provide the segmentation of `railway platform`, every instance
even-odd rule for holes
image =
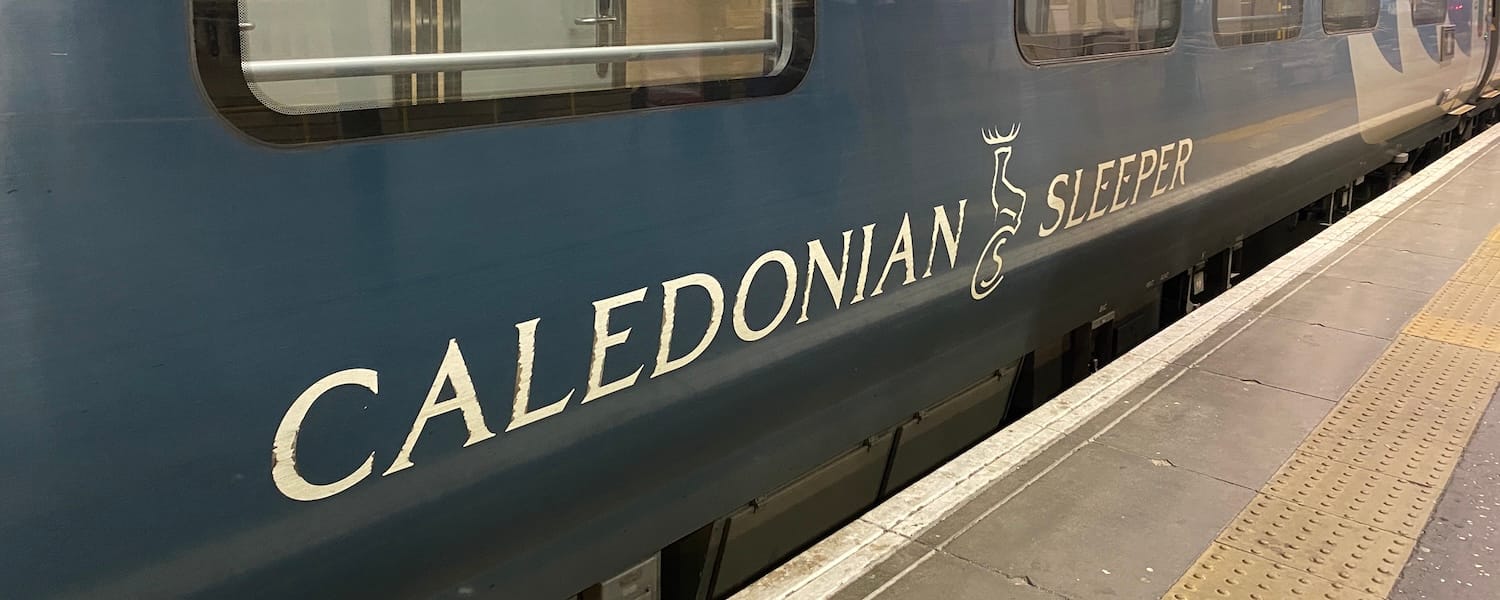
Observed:
[[[737,600],[833,598],[838,600],[1192,598],[1500,599],[1500,409],[1490,406],[1500,381],[1500,127],[1475,138],[1024,418],[971,449],[739,593]]]

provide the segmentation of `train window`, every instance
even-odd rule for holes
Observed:
[[[1215,0],[1214,33],[1219,46],[1223,47],[1292,39],[1300,34],[1303,11],[1303,0]]]
[[[202,82],[222,114],[252,136],[274,143],[301,143],[568,116],[786,93],[800,81],[809,62],[813,34],[811,0],[193,0],[195,53]]]
[[[1179,28],[1180,0],[1020,0],[1017,4],[1017,37],[1021,52],[1028,61],[1040,63],[1169,48],[1175,41]]]
[[[1373,30],[1377,26],[1381,5],[1381,0],[1324,0],[1323,7],[1322,21],[1325,32],[1329,34]]]
[[[1447,12],[1447,4],[1445,0],[1411,0],[1411,7],[1413,24],[1419,26],[1426,25],[1441,24],[1446,20]]]

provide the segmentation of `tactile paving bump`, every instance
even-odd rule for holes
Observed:
[[[1363,525],[1284,500],[1258,494],[1219,538],[1222,542],[1282,565],[1290,565],[1327,580],[1343,582],[1370,594],[1383,595],[1392,587],[1414,545],[1412,540],[1386,531]]]
[[[1386,352],[1303,443],[1302,451],[1425,485],[1437,485],[1447,479],[1488,402],[1489,394],[1500,382],[1500,354],[1416,337],[1400,336]]]
[[[1485,286],[1451,281],[1438,292],[1424,309],[1406,326],[1404,333],[1416,336],[1493,351],[1500,352],[1500,304],[1493,288]]]
[[[1270,600],[1313,599],[1320,600],[1372,600],[1382,597],[1364,593],[1350,586],[1332,582],[1225,545],[1215,543],[1203,554],[1198,561],[1165,595],[1164,599],[1174,600],[1225,599]]]

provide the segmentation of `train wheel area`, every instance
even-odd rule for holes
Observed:
[[[1490,577],[1497,516],[1490,513],[1500,444],[1500,408],[1489,407],[1500,383],[1500,193],[1500,128],[1493,127],[1204,303],[1051,400],[922,478],[735,595],[738,600],[978,598],[1500,598],[1500,579]],[[1183,287],[1190,303],[1203,286],[1190,274]],[[1234,274],[1233,252],[1222,270]]]

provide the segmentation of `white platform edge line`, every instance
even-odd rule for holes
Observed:
[[[1196,310],[1036,410],[957,457],[734,595],[733,600],[808,600],[828,598],[862,576],[999,479],[1012,472],[1136,388],[1274,292],[1282,288],[1396,208],[1411,200],[1500,139],[1500,127],[1494,127],[1469,141],[1373,201],[1353,212],[1231,289]]]

